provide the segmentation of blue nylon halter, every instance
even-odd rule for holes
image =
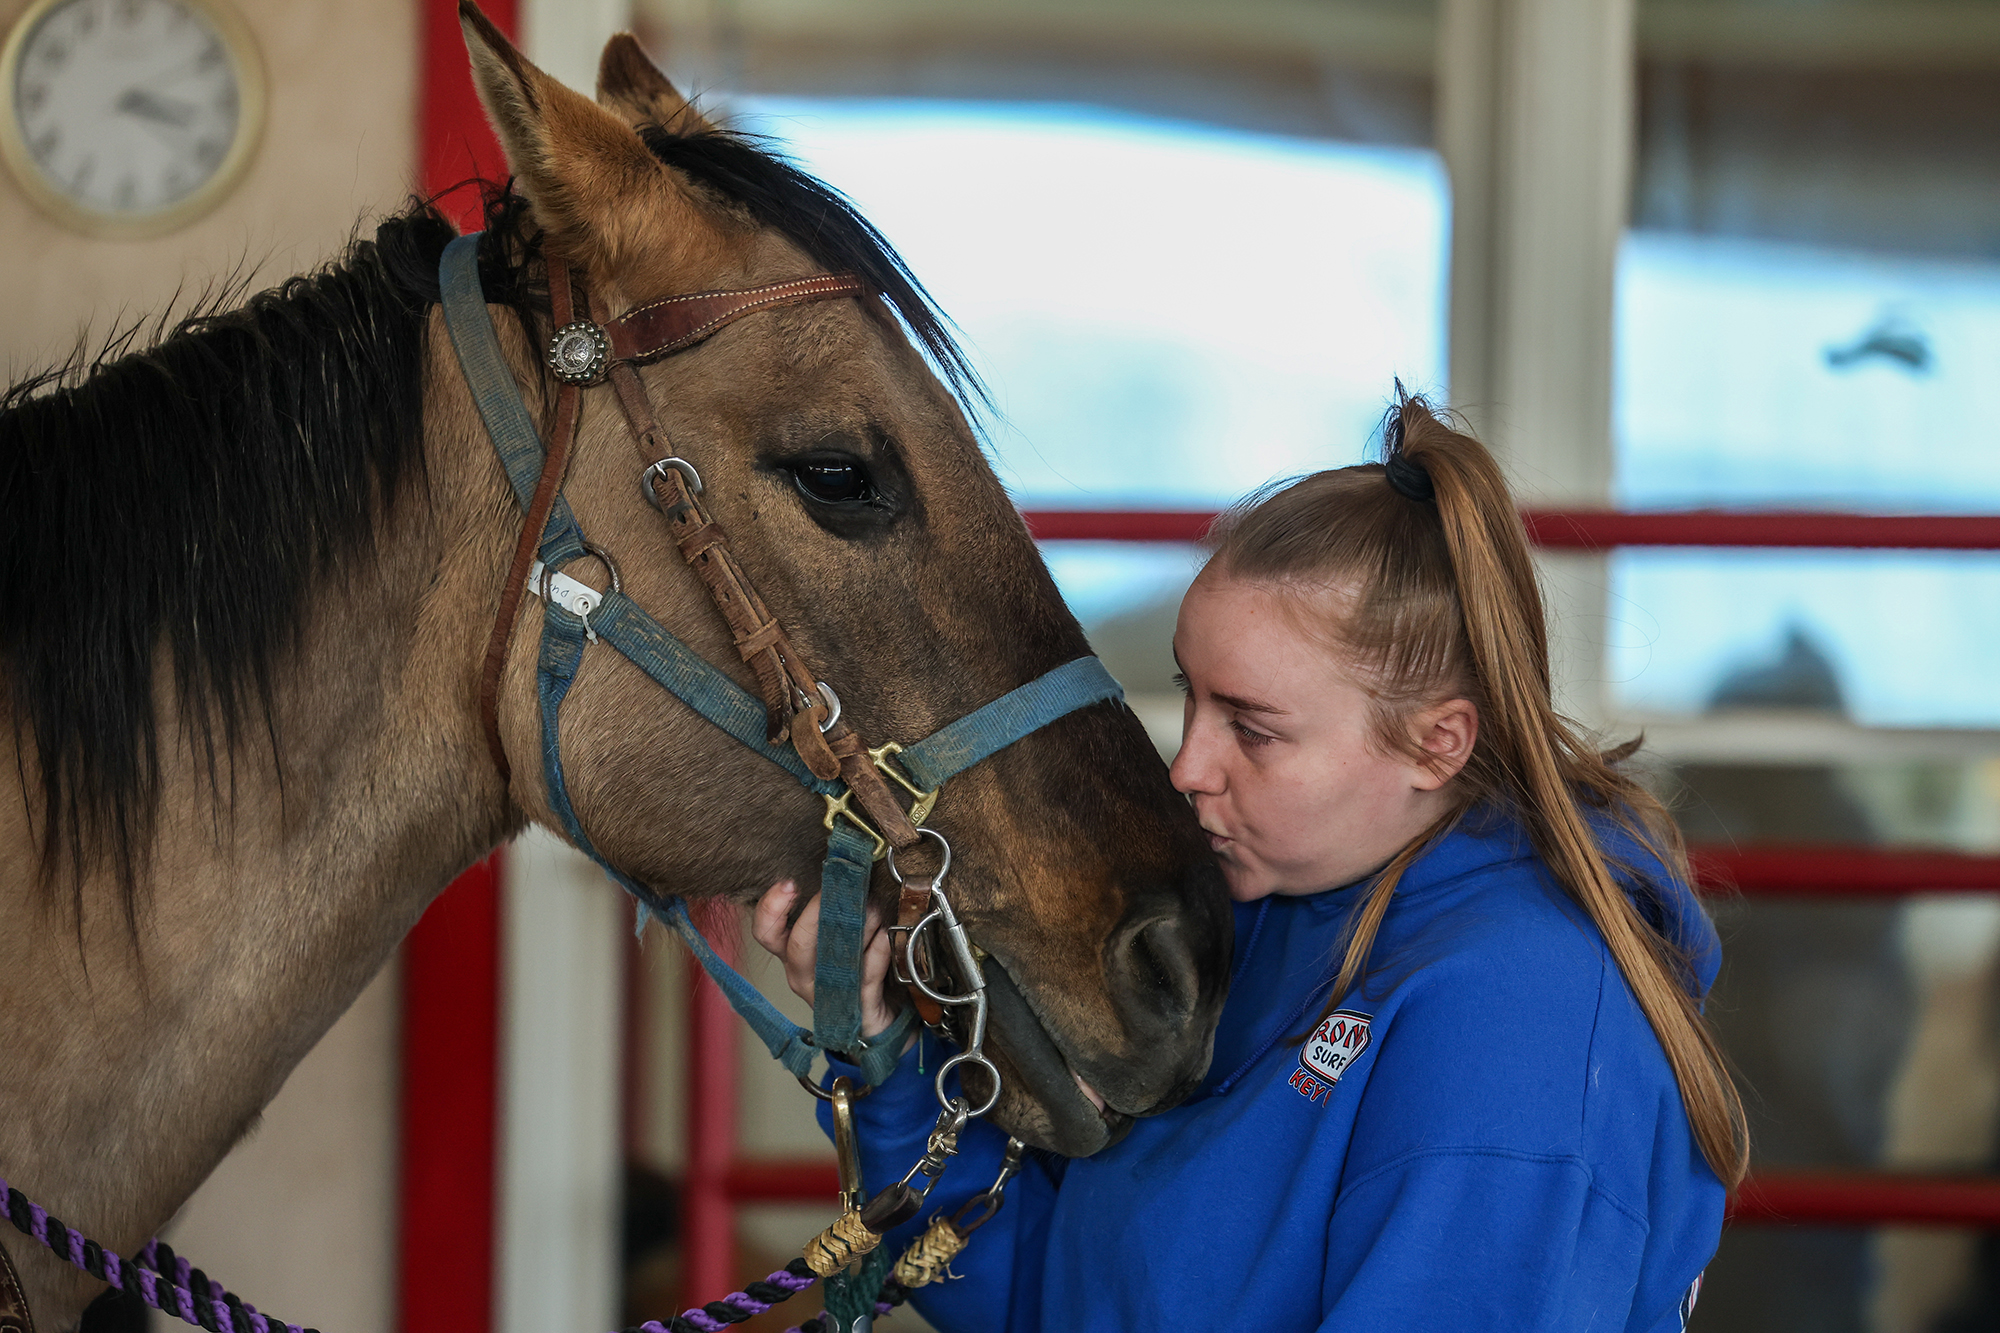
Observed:
[[[660,894],[623,874],[599,854],[583,829],[568,793],[559,750],[558,715],[592,636],[607,642],[657,683],[748,749],[783,769],[809,791],[830,798],[846,791],[845,784],[814,777],[792,746],[768,743],[766,707],[616,590],[584,619],[546,599],[537,671],[542,758],[550,802],[570,839],[641,904],[676,931],[731,1004],[790,1073],[806,1075],[816,1052],[836,1052],[858,1064],[869,1083],[880,1083],[894,1067],[913,1016],[907,1005],[889,1030],[867,1040],[860,1033],[861,946],[876,839],[851,820],[834,819],[822,867],[813,1030],[809,1033],[791,1021],[711,948],[692,921],[682,898]],[[450,241],[440,260],[441,307],[462,372],[525,515],[530,506],[546,453],[495,334],[478,273],[478,232]],[[1025,736],[1082,707],[1124,695],[1097,657],[1083,657],[1058,667],[900,751],[897,760],[916,786],[927,791]],[[537,552],[550,571],[586,553],[584,537],[567,502],[558,493]]]

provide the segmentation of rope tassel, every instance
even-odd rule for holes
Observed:
[[[844,1269],[876,1248],[882,1239],[881,1235],[869,1229],[862,1220],[862,1209],[850,1209],[805,1245],[803,1255],[806,1263],[816,1275],[825,1278]]]
[[[913,1288],[927,1285],[943,1275],[951,1261],[966,1248],[969,1239],[942,1213],[932,1219],[929,1227],[909,1246],[898,1260],[893,1271],[894,1280],[906,1287]]]

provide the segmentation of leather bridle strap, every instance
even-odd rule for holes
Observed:
[[[689,347],[745,315],[792,304],[851,296],[866,296],[868,289],[856,276],[844,274],[823,274],[812,277],[734,291],[700,293],[667,298],[639,306],[614,319],[597,318],[608,339],[611,356],[620,362],[644,364]]]
[[[580,387],[570,382],[560,382],[554,426],[549,439],[543,466],[514,551],[482,663],[479,690],[479,713],[490,753],[504,785],[511,781],[511,767],[499,732],[497,700],[511,636],[530,571],[564,478],[580,409]],[[552,314],[558,327],[571,322],[573,308],[572,277],[565,259],[545,239],[544,252],[548,268]]]
[[[34,1323],[29,1310],[24,1288],[4,1246],[0,1244],[0,1333],[34,1333]]]
[[[683,472],[663,461],[673,455],[672,445],[658,425],[645,390],[629,365],[615,360],[607,372],[626,416],[642,467],[642,485],[650,502],[662,513],[685,561],[696,573],[730,629],[740,657],[753,669],[768,710],[768,740],[775,745],[788,737],[815,776],[832,780],[839,769],[815,725],[807,732],[797,719],[813,723],[827,716],[827,704],[818,696],[815,678],[801,666],[797,652],[731,551],[726,533],[711,517]]]
[[[738,652],[756,671],[770,714],[769,740],[775,745],[786,735],[816,778],[844,780],[884,838],[898,848],[912,847],[920,836],[867,753],[865,743],[843,718],[825,727],[827,712],[817,681],[736,560],[721,526],[712,519],[683,469],[657,465],[674,452],[638,376],[624,358],[611,361],[608,373],[628,422],[649,495],[666,520],[686,561],[695,570],[732,632]],[[639,355],[650,357],[690,345],[698,328],[702,336],[743,315],[779,305],[865,294],[854,278],[829,276],[735,293],[715,293],[678,307],[671,301],[655,303],[639,311],[676,310],[679,326],[656,314],[649,316],[664,343]],[[603,305],[593,298],[592,314],[607,327]]]

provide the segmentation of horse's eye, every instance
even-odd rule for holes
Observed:
[[[792,469],[796,484],[801,492],[810,499],[827,504],[846,504],[866,502],[876,498],[876,492],[867,470],[860,463],[840,461],[812,461],[795,464]]]

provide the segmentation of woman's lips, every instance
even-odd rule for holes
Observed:
[[[1204,829],[1211,847],[1211,852],[1221,853],[1232,841],[1229,837],[1209,830]]]

